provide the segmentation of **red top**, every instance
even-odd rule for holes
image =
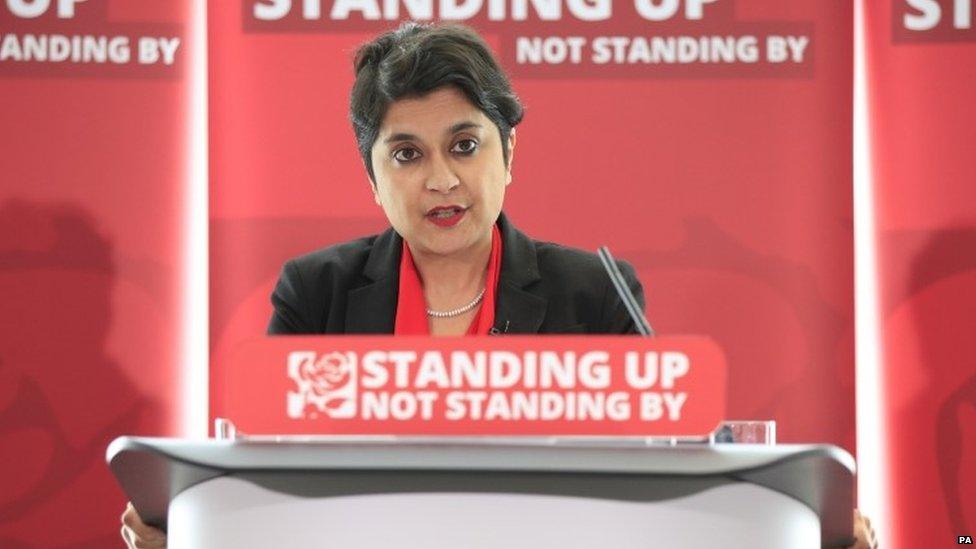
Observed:
[[[402,251],[399,272],[399,281],[398,298],[395,322],[394,335],[430,335],[422,283],[406,241],[402,245]],[[502,243],[499,229],[496,224],[492,231],[492,240],[486,280],[486,291],[479,310],[469,326],[466,335],[487,335],[493,326],[497,290],[502,252]]]

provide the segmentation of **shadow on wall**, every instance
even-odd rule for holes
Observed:
[[[112,243],[98,232],[91,214],[74,205],[10,199],[0,203],[0,300],[3,310],[0,338],[0,487],[0,547],[102,547],[119,545],[117,520],[125,501],[104,463],[105,448],[118,434],[139,432],[140,419],[152,415],[153,405],[138,393],[105,349],[112,318],[111,298],[115,276]]]
[[[964,486],[961,478],[964,466],[971,470],[976,462],[976,455],[965,455],[962,448],[963,428],[959,413],[966,405],[976,410],[976,374],[974,374],[941,403],[937,419],[937,439],[936,446],[940,453],[939,470],[943,494],[953,531],[957,533],[973,532],[976,527],[976,523],[968,522],[963,510],[963,495],[967,494],[970,499],[976,486]]]
[[[956,228],[912,228],[882,233],[879,242],[882,297],[885,381],[884,392],[886,401],[894,535],[904,547],[931,546],[932,540],[969,534],[976,525],[976,501],[971,497],[976,489],[976,371],[976,340],[973,336],[973,319],[976,307],[976,223],[946,222],[947,226]]]
[[[210,340],[213,364],[219,371],[222,354],[236,348],[242,341],[265,334],[272,311],[270,297],[274,284],[286,260],[326,246],[380,232],[389,225],[381,218],[355,218],[318,216],[293,218],[285,217],[272,218],[212,219],[210,226]]]
[[[639,271],[652,271],[652,277],[644,280],[648,301],[648,316],[660,333],[703,333],[712,336],[725,350],[729,363],[728,408],[731,419],[776,419],[781,442],[830,442],[854,451],[853,321],[853,307],[839,308],[824,297],[818,280],[812,270],[789,259],[751,249],[705,217],[685,219],[686,243],[673,250],[622,250],[618,255],[631,261]],[[837,264],[839,279],[852,278],[852,264]],[[661,311],[671,311],[672,316],[661,315]]]
[[[976,463],[976,453],[964,445],[967,436],[976,433],[972,428],[966,429],[960,416],[967,411],[976,413],[976,345],[973,341],[973,320],[976,313],[976,228],[942,230],[930,235],[911,263],[906,301],[927,291],[932,292],[933,306],[920,306],[913,308],[914,326],[919,347],[918,366],[928,371],[933,386],[928,394],[939,395],[940,402],[932,403],[937,407],[933,458],[937,462],[943,500],[954,535],[967,534],[976,528],[976,522],[967,519],[963,504],[965,495],[970,502],[976,486],[975,479],[965,475],[964,467],[971,471]],[[928,444],[921,444],[920,448],[929,448]]]

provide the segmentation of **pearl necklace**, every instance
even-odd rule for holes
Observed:
[[[425,309],[427,316],[437,318],[449,318],[461,315],[475,308],[482,300],[486,292],[486,287],[478,295],[474,300],[464,306],[446,311],[437,311],[427,308]]]

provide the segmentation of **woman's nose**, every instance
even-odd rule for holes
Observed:
[[[426,180],[426,188],[429,190],[444,193],[448,193],[456,187],[460,185],[460,180],[447,160],[435,154],[430,163],[430,171]]]

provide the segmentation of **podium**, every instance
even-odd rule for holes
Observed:
[[[183,549],[244,547],[431,548],[548,547],[789,548],[843,547],[852,543],[854,460],[845,450],[829,445],[688,444],[640,438],[267,437],[263,440],[202,440],[120,437],[107,448],[108,465],[144,520],[168,530],[169,546]]]

